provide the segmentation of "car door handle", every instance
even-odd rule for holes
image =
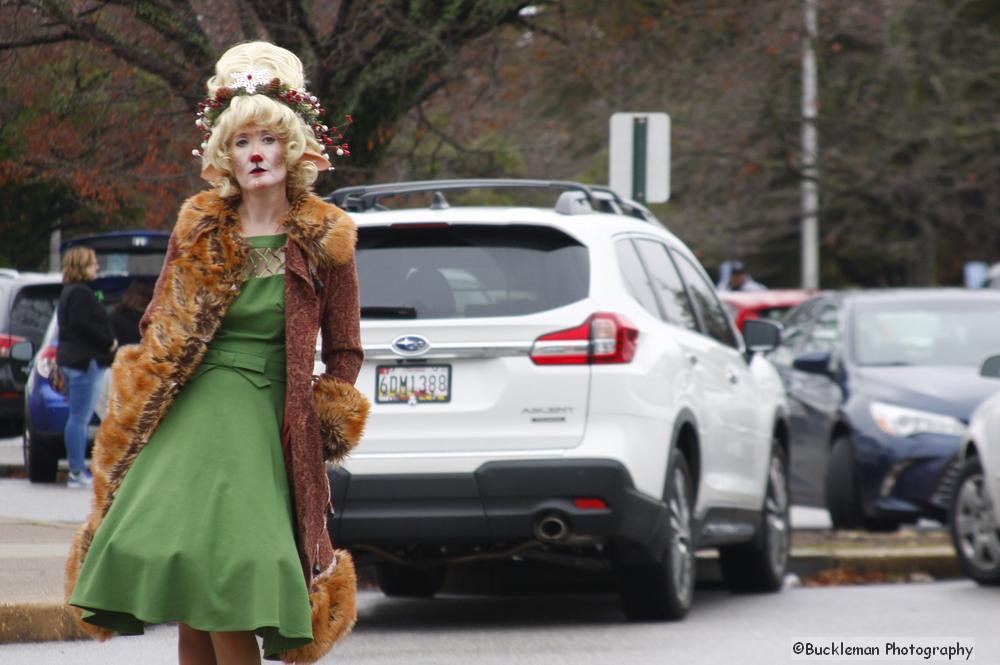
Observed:
[[[698,357],[694,354],[690,352],[685,352],[685,356],[688,362],[691,366],[695,366],[698,362]]]

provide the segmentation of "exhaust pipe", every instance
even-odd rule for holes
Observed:
[[[543,542],[555,543],[565,540],[570,534],[570,528],[568,523],[563,517],[553,514],[549,514],[538,519],[535,523],[534,528],[534,532],[537,539]]]

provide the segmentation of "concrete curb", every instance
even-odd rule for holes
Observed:
[[[0,464],[0,478],[13,478],[28,477],[23,464]]]
[[[0,644],[27,642],[63,641],[82,639],[86,639],[87,635],[77,626],[68,608],[62,602],[44,602],[42,603],[0,603]]]
[[[927,575],[934,579],[947,579],[962,578],[964,573],[952,547],[925,547],[921,548],[893,550],[889,549],[869,548],[862,550],[830,553],[813,550],[803,550],[792,553],[788,570],[803,579],[815,577],[826,571],[839,571],[860,576],[883,575],[890,579],[905,579],[915,575]]]

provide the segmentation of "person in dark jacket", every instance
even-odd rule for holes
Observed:
[[[124,293],[120,302],[115,305],[111,318],[115,336],[120,346],[139,343],[141,338],[139,323],[153,295],[153,288],[150,283],[139,279],[133,279]]]
[[[83,487],[92,485],[92,476],[85,466],[85,452],[87,440],[87,428],[94,412],[98,395],[98,388],[104,372],[110,363],[117,345],[109,315],[86,282],[96,279],[99,265],[93,249],[82,247],[73,247],[63,257],[63,288],[57,308],[59,336],[56,363],[66,379],[69,411],[64,434],[70,470],[68,487]]]

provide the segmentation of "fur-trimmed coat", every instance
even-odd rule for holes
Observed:
[[[282,447],[296,518],[296,540],[303,571],[310,593],[314,641],[305,647],[280,654],[286,662],[314,662],[352,628],[356,615],[354,566],[349,554],[332,548],[326,525],[331,500],[324,460],[338,462],[358,443],[367,417],[369,402],[353,387],[363,359],[359,331],[359,298],[354,256],[357,229],[347,214],[310,193],[295,198],[284,221],[288,236],[285,269],[286,389]],[[132,464],[199,363],[224,316],[245,281],[249,244],[242,235],[236,199],[225,199],[208,190],[185,201],[170,239],[166,259],[141,326],[143,333],[141,344],[121,349],[112,368],[112,385],[107,414],[98,433],[93,456],[94,492],[91,514],[76,535],[67,565],[66,595],[69,600],[93,537]],[[82,622],[80,609],[71,607],[84,631],[100,640],[112,636],[110,631]],[[326,373],[313,377],[315,341],[322,331],[321,355]]]

